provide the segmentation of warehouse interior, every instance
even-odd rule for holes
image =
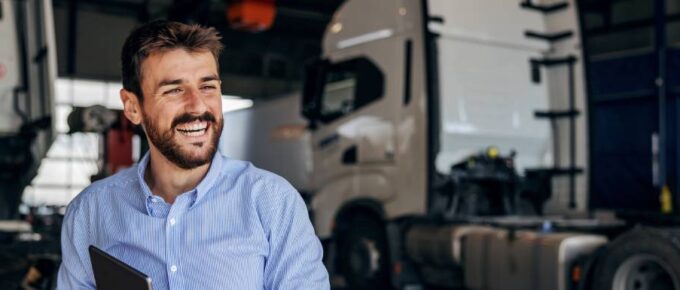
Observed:
[[[60,289],[58,283],[64,238],[63,223],[69,204],[91,184],[136,166],[151,148],[144,129],[127,119],[121,99],[121,48],[133,29],[151,21],[165,20],[216,28],[224,48],[217,59],[223,120],[218,153],[282,176],[299,194],[324,255],[320,257],[331,289],[588,290],[680,290],[680,51],[680,0],[118,0],[0,0],[0,285],[0,289]],[[109,242],[93,245],[114,251]],[[231,289],[229,285],[210,285],[211,289]],[[186,285],[178,289],[203,289],[198,285]]]

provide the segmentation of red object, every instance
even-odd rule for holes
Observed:
[[[235,29],[253,32],[260,32],[271,28],[275,18],[276,11],[275,0],[241,0],[237,1],[232,1],[227,8],[226,15],[231,27]]]
[[[6,76],[7,72],[7,70],[6,66],[2,63],[0,63],[0,79],[2,79]]]
[[[132,125],[126,117],[121,114],[120,119],[120,126],[118,127],[109,129],[106,133],[106,153],[105,160],[107,175],[112,175],[121,170],[132,166],[133,162],[132,153],[133,155],[133,146],[132,141],[134,133]]]

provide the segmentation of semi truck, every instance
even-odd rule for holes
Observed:
[[[58,235],[54,233],[49,225],[56,223],[57,219],[53,216],[35,218],[31,223],[25,219],[20,219],[19,207],[25,187],[29,185],[38,172],[41,162],[57,135],[52,119],[55,113],[54,84],[57,72],[52,0],[23,1],[1,0],[0,5],[0,254],[0,289],[51,289],[54,285],[56,257],[59,251]]]
[[[348,0],[336,11],[323,36],[323,54],[306,68],[301,112],[308,122],[311,156],[308,191],[310,216],[325,248],[325,261],[336,285],[352,289],[534,289],[538,290],[571,289],[680,289],[680,237],[675,216],[669,210],[674,203],[670,189],[662,184],[646,194],[658,202],[651,211],[614,211],[593,195],[612,194],[604,188],[595,192],[591,189],[607,165],[587,153],[602,150],[599,135],[603,130],[602,119],[588,120],[591,111],[600,119],[602,111],[593,111],[591,96],[623,87],[620,93],[626,93],[626,85],[612,86],[612,75],[626,76],[625,70],[613,71],[606,62],[629,63],[621,54],[595,60],[584,48],[585,11],[594,1],[420,0]],[[649,155],[669,138],[662,129],[643,141],[655,143]],[[663,19],[665,1],[655,1],[654,12]],[[649,159],[650,166],[639,170],[658,172],[657,159]],[[663,77],[650,84],[654,93],[663,88]],[[633,176],[619,176],[622,183]],[[597,74],[607,69],[608,77]]]
[[[0,34],[3,44],[0,48],[0,220],[13,219],[18,217],[18,209],[24,189],[37,174],[41,159],[45,156],[56,135],[51,119],[54,114],[54,81],[56,77],[56,50],[52,6],[51,1],[4,1],[0,2]]]

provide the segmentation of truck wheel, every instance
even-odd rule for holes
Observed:
[[[638,228],[622,235],[613,241],[596,267],[593,289],[606,290],[680,290],[680,231],[645,228]]]
[[[388,269],[389,263],[388,259],[387,242],[384,224],[376,218],[365,214],[355,214],[347,220],[343,230],[338,233],[338,250],[339,270],[344,276],[347,283],[347,289],[363,290],[366,289],[389,289],[389,273]]]

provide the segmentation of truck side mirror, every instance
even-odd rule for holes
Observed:
[[[316,122],[320,116],[320,102],[325,82],[326,74],[329,64],[328,60],[318,59],[306,66],[305,70],[302,99],[302,110],[301,114],[308,120],[310,129],[314,129],[316,126]]]

